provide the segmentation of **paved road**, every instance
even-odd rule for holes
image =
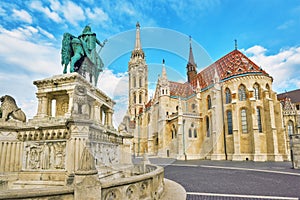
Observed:
[[[170,159],[149,158],[151,162],[165,167],[165,177],[181,184],[186,190],[188,195],[188,199],[254,199],[296,199],[300,198],[300,170],[291,169],[291,163],[287,162],[262,162],[258,163],[247,161],[249,162],[216,161],[205,161],[201,160],[193,161],[178,161]]]

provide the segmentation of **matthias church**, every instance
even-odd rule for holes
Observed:
[[[145,153],[151,156],[168,157],[179,159],[201,159],[242,161],[242,160],[265,161],[282,161],[290,159],[289,146],[289,138],[287,132],[281,104],[272,88],[273,79],[270,75],[237,49],[234,50],[200,71],[197,71],[191,43],[190,44],[188,61],[186,67],[187,81],[183,83],[170,81],[163,62],[161,76],[158,78],[154,96],[148,100],[148,69],[141,43],[140,26],[137,22],[136,29],[136,41],[128,64],[129,84],[129,94],[128,111],[121,124],[123,132],[133,135],[131,147],[132,154],[139,156]]]

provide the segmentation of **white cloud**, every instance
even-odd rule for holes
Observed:
[[[17,19],[18,20],[23,21],[30,24],[32,23],[32,17],[27,11],[23,10],[19,10],[13,9],[13,15],[12,13],[13,18]]]
[[[287,21],[277,27],[277,29],[282,30],[287,29],[295,25],[295,21],[294,20],[290,20],[288,21]]]
[[[189,19],[194,19],[195,17],[199,17],[199,15],[203,14],[203,13],[215,8],[217,6],[221,3],[220,2],[219,0],[205,0],[197,1],[191,0],[179,1],[167,0],[169,1],[165,1],[161,2],[164,3],[166,7],[167,6],[173,9],[173,10],[177,15],[179,18],[186,19],[191,20]],[[188,11],[188,15],[187,13]]]
[[[68,22],[74,25],[77,25],[79,21],[84,21],[86,18],[84,14],[84,12],[82,8],[76,4],[70,1],[68,1],[63,5],[62,10],[64,14],[64,16]]]
[[[0,16],[6,16],[6,10],[5,9],[1,7],[1,4],[0,7]]]
[[[50,39],[55,39],[54,35],[50,33],[38,26],[37,29],[44,35]]]
[[[298,78],[300,75],[300,47],[292,47],[285,49],[281,49],[277,54],[271,55],[266,54],[268,51],[264,47],[256,45],[246,50],[242,50],[248,55],[248,57],[261,67],[274,78],[273,87],[274,91],[282,92],[286,90],[290,90],[294,89],[299,88],[300,84],[300,79]]]
[[[113,99],[116,103],[115,107],[114,108],[115,110],[113,119],[114,123],[114,125],[117,129],[117,126],[121,123],[124,116],[127,110],[128,104],[128,77],[127,73],[121,73],[115,74],[111,71],[113,70],[105,69],[100,75],[99,77],[98,84],[97,84],[100,89]]]
[[[54,11],[59,11],[61,7],[61,3],[57,0],[49,0],[50,4],[50,8]]]
[[[0,34],[2,34],[6,35],[10,37],[13,37],[17,39],[27,40],[27,39],[32,37],[32,36],[38,32],[38,29],[35,28],[31,26],[19,27],[10,31],[6,29],[5,29],[0,26]]]
[[[93,20],[96,20],[101,23],[102,22],[104,22],[108,20],[109,19],[108,14],[103,11],[102,9],[97,7],[98,8],[96,8],[92,10],[89,8],[88,8],[85,10],[88,17],[89,18]]]
[[[1,92],[0,96],[8,94],[14,98],[15,98],[18,107],[20,107],[25,113],[27,117],[27,118],[31,118],[36,114],[37,108],[37,104],[35,96],[35,92],[36,88],[33,84],[32,82],[34,77],[24,74],[4,73],[0,72],[0,90]]]
[[[99,75],[98,86],[98,87],[111,97],[128,95],[128,77],[127,73],[121,73],[115,74],[111,71],[113,70],[106,69]]]
[[[27,70],[33,73],[38,73],[47,75],[51,75],[56,74],[61,71],[60,66],[60,54],[59,50],[52,47],[39,44],[36,44],[26,40],[25,33],[28,38],[34,31],[35,33],[36,29],[31,27],[28,27],[24,29],[18,29],[14,31],[9,31],[0,27],[0,54],[2,58],[2,64],[19,67]]]
[[[129,2],[124,1],[121,3],[117,4],[116,9],[117,10],[122,14],[126,14],[127,15],[132,16],[136,15],[137,12],[136,11],[134,8],[134,6]]]
[[[57,12],[52,11],[47,7],[43,7],[42,3],[38,1],[33,1],[30,5],[30,7],[45,14],[48,17],[55,22],[60,23],[58,22],[62,22],[62,20],[60,16],[59,16]],[[53,0],[52,2],[54,3]]]

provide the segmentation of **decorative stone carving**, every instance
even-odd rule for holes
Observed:
[[[0,98],[1,103],[1,107],[0,108],[2,116],[0,117],[6,121],[11,117],[17,120],[24,122],[26,122],[26,116],[24,112],[19,108],[17,106],[14,98],[8,95],[5,95]]]
[[[106,195],[105,200],[115,200],[120,199],[120,191],[117,189],[111,189]]]
[[[53,130],[46,130],[40,131],[38,130],[19,132],[17,136],[17,139],[23,141],[38,140],[36,141],[43,140],[51,140],[64,139],[68,139],[70,136],[67,130],[61,129],[55,129]]]
[[[34,142],[26,143],[25,148],[25,156],[24,167],[25,169],[36,170],[45,170],[64,169],[65,167],[65,156],[66,142],[64,141],[58,141],[54,142],[38,142],[40,143]]]
[[[85,147],[82,154],[79,166],[79,171],[96,171],[96,173],[97,173],[95,165],[94,157],[92,155],[89,149],[90,148]]]
[[[129,200],[133,200],[138,198],[137,195],[137,190],[135,185],[131,185],[127,188],[126,192],[126,196]]]
[[[88,104],[87,91],[85,87],[83,86],[77,85],[74,90],[75,91],[74,93],[73,102],[74,100],[72,113],[75,114],[84,114],[88,116],[89,114]]]
[[[97,162],[99,162],[105,165],[110,165],[119,164],[119,158],[120,156],[119,147],[118,145],[103,143],[92,143],[91,148],[95,158],[97,159]]]

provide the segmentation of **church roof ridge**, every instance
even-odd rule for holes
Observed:
[[[202,88],[204,88],[212,84],[215,74],[215,70],[219,76],[220,80],[224,80],[238,75],[245,75],[250,73],[253,74],[259,74],[267,76],[269,76],[269,74],[260,67],[257,65],[241,52],[236,49],[225,55],[207,67],[200,71],[197,75],[191,82],[191,83],[195,88],[197,85],[197,80],[199,80],[200,86]]]

